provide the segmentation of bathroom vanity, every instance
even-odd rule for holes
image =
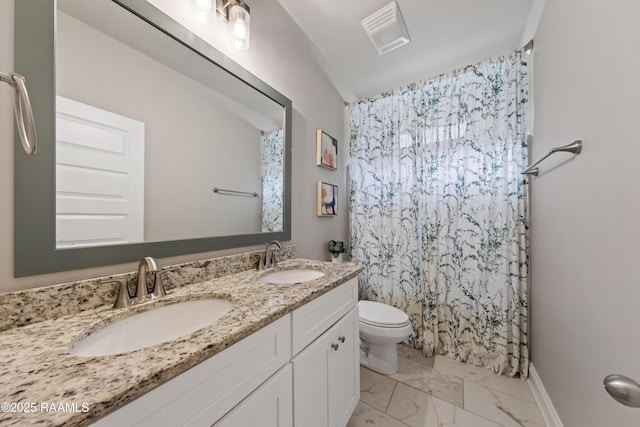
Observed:
[[[354,278],[277,320],[253,334],[97,422],[96,426],[218,425],[231,427],[244,426],[316,426],[337,427],[346,425],[359,399],[357,280]]]
[[[51,412],[43,411],[0,413],[0,423],[63,425],[83,425],[93,423],[98,426],[124,425],[185,425],[346,426],[359,398],[357,286],[355,277],[360,270],[358,266],[295,259],[281,262],[277,270],[316,270],[324,276],[300,283],[269,283],[269,272],[249,270],[169,289],[167,297],[137,306],[120,309],[103,306],[25,326],[10,328],[0,334],[0,356],[3,360],[0,390],[2,401],[38,404],[42,402],[71,404],[70,411]],[[122,354],[90,357],[73,356],[68,352],[76,343],[89,334],[137,313],[166,305],[206,298],[224,299],[233,303],[233,308],[212,324],[175,340]]]

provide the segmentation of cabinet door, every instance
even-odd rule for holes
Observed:
[[[294,426],[317,427],[332,427],[329,422],[328,405],[328,357],[332,338],[325,333],[292,360],[293,366],[294,419]]]
[[[291,363],[287,365],[252,393],[213,426],[217,427],[236,427],[240,426],[263,427],[293,427],[292,412],[293,408],[292,395],[292,372]]]
[[[345,427],[359,399],[359,388],[358,335],[358,313],[356,307],[346,315],[297,356],[293,359],[294,421],[294,426],[317,427]]]
[[[331,426],[346,426],[360,398],[359,342],[359,323],[357,306],[351,311],[333,328],[327,332],[331,335],[331,342],[338,347],[331,347],[328,362],[329,416]]]

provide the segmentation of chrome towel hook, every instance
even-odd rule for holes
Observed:
[[[16,73],[5,74],[0,72],[0,81],[7,83],[15,89],[14,100],[14,112],[20,138],[25,152],[29,155],[35,154],[37,150],[37,141],[34,118],[30,102],[25,83],[25,77]]]

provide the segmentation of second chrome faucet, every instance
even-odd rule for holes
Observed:
[[[275,246],[282,251],[282,246],[280,242],[276,240],[266,243],[266,247],[264,257],[262,255],[258,266],[258,270],[265,270],[277,267],[277,260],[273,252],[273,246]]]
[[[149,292],[147,280],[147,273],[160,271],[159,264],[153,257],[145,257],[139,262],[138,269],[136,293],[133,297],[130,296],[126,280],[120,281],[120,289],[115,303],[113,308],[121,308],[142,303],[152,299],[165,296],[166,292],[157,273],[154,277],[152,291]]]

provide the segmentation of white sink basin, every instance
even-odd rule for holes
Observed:
[[[324,276],[324,273],[317,270],[307,269],[297,269],[295,270],[284,270],[271,273],[261,277],[261,281],[274,284],[286,284],[301,283],[316,279]]]
[[[213,323],[233,308],[234,304],[228,301],[220,299],[202,299],[188,301],[165,306],[138,314],[121,320],[91,334],[76,344],[70,351],[73,356],[104,356],[125,353],[174,340]]]

